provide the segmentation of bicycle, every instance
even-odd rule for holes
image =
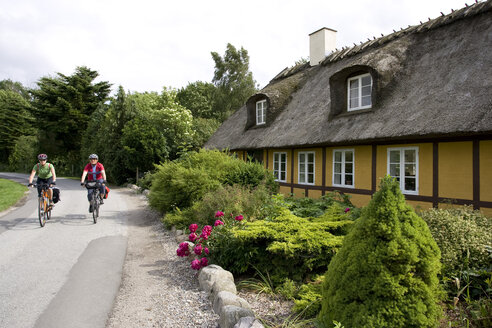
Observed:
[[[90,203],[91,209],[92,207],[93,220],[95,224],[97,223],[97,219],[99,215],[99,207],[101,202],[100,197],[100,187],[102,184],[96,181],[88,181],[84,183],[84,184],[87,189],[93,189],[93,191],[91,195]]]
[[[41,194],[38,198],[38,215],[40,226],[43,227],[45,226],[47,220],[50,220],[51,216],[52,207],[53,207],[49,202],[49,198],[48,191],[50,187],[50,185],[45,183],[43,183],[39,186],[41,186]],[[32,184],[33,187],[37,187],[39,185],[35,184]]]

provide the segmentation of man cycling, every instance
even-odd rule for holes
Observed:
[[[103,204],[103,200],[105,193],[106,174],[104,168],[103,164],[98,162],[98,154],[91,154],[89,157],[89,163],[85,167],[81,179],[81,185],[85,185],[84,181],[87,175],[89,181],[96,181],[100,183],[100,204]],[[91,201],[93,192],[94,189],[88,189],[88,198],[89,202]],[[93,211],[92,207],[90,204],[89,213]]]
[[[29,178],[29,182],[28,186],[31,187],[33,186],[32,182],[35,175],[37,174],[37,181],[36,181],[38,193],[38,197],[42,196],[41,195],[42,189],[42,184],[47,184],[50,188],[48,191],[50,206],[53,206],[52,198],[53,194],[51,187],[56,184],[56,176],[54,166],[50,163],[47,162],[47,154],[39,154],[37,157],[40,163],[35,164],[32,170],[31,174]]]

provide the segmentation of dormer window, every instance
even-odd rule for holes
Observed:
[[[372,107],[372,76],[368,73],[349,78],[347,81],[347,100],[348,106],[346,110],[351,111],[370,108]]]
[[[257,102],[256,103],[256,125],[261,125],[266,123],[266,116],[267,104],[266,100],[261,100]]]

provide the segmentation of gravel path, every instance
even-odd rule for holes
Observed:
[[[128,233],[129,237],[127,253],[123,270],[122,282],[111,314],[107,322],[107,327],[121,328],[146,327],[193,328],[193,327],[210,328],[218,327],[218,316],[212,311],[212,305],[205,292],[200,291],[196,274],[190,267],[187,261],[176,256],[177,244],[170,232],[164,229],[160,220],[160,216],[147,207],[145,197],[136,195],[135,200],[137,204],[132,218],[128,220]]]

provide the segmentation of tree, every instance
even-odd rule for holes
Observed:
[[[216,119],[220,119],[221,114],[214,111],[215,105],[215,100],[217,92],[217,88],[214,84],[206,82],[196,81],[198,82],[190,83],[184,88],[182,88],[177,92],[176,99],[181,105],[190,110],[194,118]]]
[[[426,224],[405,201],[398,184],[392,177],[385,177],[381,183],[380,190],[374,194],[373,198],[344,240],[342,247],[331,261],[324,279],[322,307],[319,318],[324,325],[331,326],[334,319],[348,328],[355,327],[393,328],[400,327],[437,327],[440,310],[438,305],[439,283],[437,276],[440,269],[440,251]]]
[[[228,42],[226,51],[223,58],[217,52],[212,52],[211,54],[215,64],[214,76],[212,81],[218,89],[214,111],[220,114],[222,121],[226,118],[233,112],[241,107],[249,97],[256,92],[255,83],[252,74],[249,70],[249,56],[247,50],[241,47],[240,51]]]
[[[37,82],[38,88],[31,91],[33,96],[34,114],[42,130],[40,137],[40,146],[45,148],[47,152],[64,160],[68,164],[78,163],[82,136],[87,127],[91,115],[108,97],[111,85],[107,82],[93,82],[99,76],[97,72],[83,66],[77,67],[73,75],[69,76],[57,73],[57,77],[43,77]]]
[[[18,93],[13,91],[0,90],[0,162],[6,163],[8,158],[11,153],[18,138],[25,135],[35,135],[35,130],[33,127],[34,122],[30,112],[31,107],[29,102]]]
[[[12,91],[13,92],[17,93],[22,96],[22,97],[28,101],[30,101],[31,97],[29,93],[29,90],[24,87],[20,82],[15,82],[9,79],[5,79],[5,80],[0,81],[0,90]]]

